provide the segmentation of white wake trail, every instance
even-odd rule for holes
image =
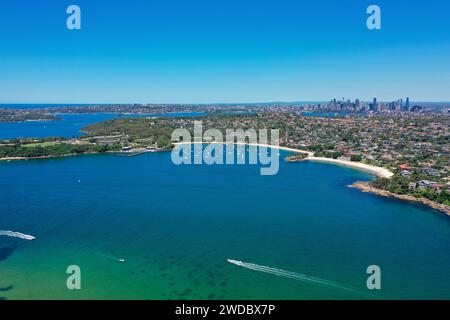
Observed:
[[[231,259],[227,259],[228,262],[235,265],[252,270],[266,273],[271,274],[278,276],[297,280],[326,286],[334,287],[343,290],[364,294],[364,293],[356,289],[339,284],[328,280],[305,275],[280,269],[244,262]]]
[[[122,263],[126,262],[126,259],[124,258],[114,256],[107,254],[101,253],[97,253],[101,256],[105,258],[120,262]]]
[[[35,237],[30,235],[24,234],[19,232],[9,231],[0,230],[0,236],[7,236],[11,237],[20,238],[26,240],[34,240],[35,238]]]

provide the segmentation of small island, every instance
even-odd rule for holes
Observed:
[[[297,154],[286,156],[284,160],[287,162],[300,162],[306,160],[308,156],[308,154],[304,153],[299,153]]]

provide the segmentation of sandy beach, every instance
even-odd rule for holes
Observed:
[[[324,162],[337,164],[340,165],[346,166],[363,170],[371,173],[377,176],[382,178],[386,178],[390,179],[394,174],[389,170],[385,168],[379,167],[358,162],[354,162],[350,161],[335,159],[321,157],[317,157],[311,156],[313,157],[307,157],[305,160]]]
[[[385,168],[379,167],[358,162],[349,161],[329,158],[321,157],[315,157],[313,152],[297,149],[287,147],[268,145],[269,144],[237,143],[232,143],[235,145],[245,145],[252,146],[265,147],[297,153],[301,153],[309,155],[303,160],[313,161],[324,162],[345,166],[362,170],[370,173],[382,178],[391,178],[394,174],[389,170]],[[227,144],[227,142],[183,142],[179,143],[175,143],[175,145],[192,144]]]

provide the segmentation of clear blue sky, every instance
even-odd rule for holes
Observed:
[[[413,1],[409,0],[291,0],[102,0],[2,0],[0,7],[0,103],[118,103],[147,102],[182,103],[328,100],[335,97],[390,100],[408,96],[415,101],[450,101],[450,0]],[[382,30],[372,32],[366,28],[366,7],[377,3],[382,9]],[[71,4],[80,5],[82,12],[82,31],[66,30],[66,8]]]

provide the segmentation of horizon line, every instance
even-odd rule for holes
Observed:
[[[331,102],[335,98],[328,100],[314,100],[276,101],[267,101],[245,102],[62,102],[4,102],[0,101],[0,105],[56,105],[61,106],[68,105],[72,106],[81,105],[217,105],[244,104],[242,105],[251,104],[284,104],[307,103],[327,103]],[[444,100],[413,100],[409,99],[410,103],[412,102],[417,103],[443,103],[450,104],[450,99],[446,101]],[[395,100],[387,99],[389,100],[380,100],[377,98],[378,102],[382,103],[385,102],[391,102],[396,101],[403,98]],[[370,103],[373,100],[368,100],[358,99],[362,102]],[[359,98],[353,98],[349,100],[353,102]],[[348,100],[338,100],[337,101],[341,102],[345,102]]]

